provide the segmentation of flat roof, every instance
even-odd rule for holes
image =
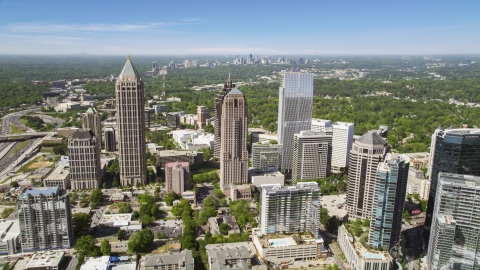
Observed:
[[[41,252],[34,254],[28,263],[26,267],[26,269],[34,268],[38,268],[42,267],[42,268],[46,269],[49,267],[58,266],[60,262],[64,256],[65,252],[61,251],[62,252],[47,251],[45,252]]]
[[[132,215],[131,213],[127,214],[103,214],[101,221],[100,219],[100,224],[111,223],[123,225],[129,225],[127,224],[131,221]]]
[[[28,194],[34,196],[42,194],[45,195],[51,195],[52,193],[57,194],[60,190],[61,189],[57,186],[58,187],[35,187],[30,189],[25,192],[25,194]]]
[[[16,220],[7,220],[3,222],[0,222],[0,234],[1,238],[0,238],[2,242],[6,242],[6,241],[19,236],[20,234],[20,230],[19,223],[18,219]]]
[[[45,180],[63,180],[70,174],[69,165],[70,164],[61,163],[63,164],[59,164]]]
[[[107,269],[110,259],[110,256],[102,256],[100,257],[89,257],[85,260],[81,266],[80,270],[102,270]]]
[[[287,238],[283,238],[269,239],[268,242],[269,242],[271,247],[281,247],[292,246],[297,245],[296,241],[291,237],[285,237]]]
[[[320,199],[320,203],[322,208],[326,208],[328,211],[330,216],[336,216],[341,218],[348,214],[345,208],[346,194],[340,194],[338,195],[329,195],[321,196]]]

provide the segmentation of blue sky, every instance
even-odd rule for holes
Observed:
[[[321,0],[271,1],[261,0],[247,1],[193,1],[174,0],[164,1],[124,1],[84,0],[62,1],[44,0],[40,1],[0,0],[0,54],[68,54],[85,53],[92,54],[181,55],[272,54],[320,55],[365,54],[437,54],[480,53],[480,1],[326,1]]]

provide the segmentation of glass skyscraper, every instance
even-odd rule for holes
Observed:
[[[292,72],[290,73],[284,73],[283,78],[282,85],[279,90],[278,129],[278,141],[282,146],[282,150],[281,171],[290,171],[292,168],[292,158],[294,134],[311,129],[313,94],[313,74],[307,73]]]
[[[426,221],[425,223],[428,227],[431,224],[438,179],[440,172],[472,175],[480,176],[480,129],[449,129],[443,130],[439,127],[432,136],[429,168],[428,172],[430,181],[431,181]]]

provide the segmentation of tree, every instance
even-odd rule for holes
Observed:
[[[363,233],[363,229],[360,227],[356,226],[355,228],[354,226],[354,235],[358,237]]]
[[[155,238],[157,239],[161,239],[160,231],[159,233],[158,230],[155,234]]]
[[[321,208],[320,213],[320,222],[325,228],[327,224],[327,223],[330,218],[330,216],[328,214],[328,209],[326,208]]]
[[[179,194],[178,194],[173,191],[172,191],[168,193],[164,200],[169,206],[173,205],[173,201],[180,199],[180,198]]]
[[[222,223],[221,225],[220,223],[219,229],[220,233],[225,234],[223,235],[227,235],[229,230],[230,230],[230,226],[228,224],[224,223]]]
[[[148,247],[153,243],[154,237],[153,232],[149,229],[143,229],[142,231],[133,233],[130,237],[129,239],[128,246],[128,250],[131,252],[139,252],[146,251],[147,247]]]
[[[408,222],[408,221],[410,218],[410,212],[409,214],[408,210],[404,210],[406,211],[403,213],[403,219]]]
[[[86,235],[89,231],[92,220],[92,218],[89,214],[83,213],[74,213],[72,217],[72,222],[74,234],[77,236],[84,235]]]
[[[98,188],[94,190],[90,196],[90,200],[92,208],[95,208],[98,203],[103,202],[103,194],[100,188]],[[95,207],[93,206],[94,204],[95,206]]]
[[[102,185],[102,188],[105,189],[107,188],[107,185],[105,181]]]
[[[100,251],[99,247],[95,245],[94,239],[91,235],[87,235],[79,238],[76,243],[74,247],[75,253],[77,253],[81,254],[85,256],[96,256],[100,255]]]
[[[117,235],[117,239],[120,241],[123,240],[123,231],[119,229],[116,234]]]
[[[17,181],[12,181],[10,184],[10,186],[15,188],[19,187],[19,185]]]
[[[367,217],[362,223],[362,226],[365,227],[369,227],[370,225],[370,221]]]
[[[340,222],[336,216],[332,216],[328,221],[326,225],[327,232],[328,231],[332,233],[335,231],[337,231],[340,224]]]
[[[115,188],[119,186],[118,181],[116,178],[113,180],[112,187],[116,187]]]
[[[109,256],[111,253],[111,245],[107,239],[104,239],[101,243],[101,252],[103,255],[104,256]]]

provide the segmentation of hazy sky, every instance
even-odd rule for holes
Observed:
[[[271,1],[261,0],[251,1],[203,0],[126,1],[82,0],[52,1],[0,0],[0,54],[74,54],[78,53],[101,54],[171,55],[214,54],[218,55],[233,54],[399,54],[429,54],[480,53],[480,1],[371,1],[365,0],[339,1],[317,0]]]

